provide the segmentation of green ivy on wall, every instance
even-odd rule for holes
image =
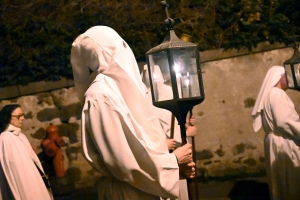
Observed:
[[[145,53],[150,49],[163,41],[165,30],[161,23],[166,17],[159,0],[118,0],[114,1],[108,0],[55,0],[51,1],[45,0],[2,0],[1,6],[0,37],[0,87],[21,84],[25,85],[33,81],[52,80],[58,80],[63,77],[73,79],[72,71],[69,60],[69,56],[72,43],[78,35],[84,32],[89,28],[96,25],[106,25],[112,27],[125,39],[132,49],[138,61],[145,60]],[[222,48],[229,49],[235,48],[239,49],[256,47],[259,43],[267,41],[271,43],[278,42],[288,45],[293,43],[292,34],[299,35],[300,19],[300,4],[292,0],[205,0],[201,1],[195,0],[168,0],[170,17],[176,21],[175,31],[179,37],[183,34],[191,35],[191,41],[199,45],[199,51]]]

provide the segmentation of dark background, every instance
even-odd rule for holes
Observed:
[[[162,22],[167,18],[160,0],[53,0],[0,0],[0,12],[1,16],[0,25],[0,87],[20,84],[25,85],[31,82],[40,81],[58,80],[64,78],[73,79],[69,56],[72,43],[78,35],[84,32],[89,28],[96,25],[104,25],[109,26],[116,30],[131,47],[138,61],[145,61],[145,54],[148,50],[162,42],[166,32]],[[183,34],[188,34],[192,42],[197,44],[200,51],[223,48],[228,49],[252,49],[262,42],[292,44],[300,39],[290,36],[299,35],[300,13],[300,3],[294,0],[168,0],[170,17],[174,19],[176,24],[175,31],[179,38]]]

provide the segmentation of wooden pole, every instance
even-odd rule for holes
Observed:
[[[173,139],[174,137],[174,129],[175,117],[172,113],[171,122],[170,132],[171,130],[170,134],[170,138]]]
[[[195,178],[191,179],[190,178],[186,178],[187,180],[187,185],[189,200],[198,200],[198,187],[197,180],[198,182],[197,175],[197,168],[195,164]],[[192,137],[192,158],[196,165],[196,154],[194,137]],[[171,136],[173,135],[174,137],[174,122],[175,118],[173,114],[172,113],[171,130]],[[181,121],[180,126],[181,132],[184,132],[185,134],[183,135],[186,135],[186,131],[185,124],[182,122]],[[185,137],[186,138],[182,138],[182,146],[186,144],[187,142],[187,138]],[[192,110],[190,110],[190,117],[192,117]]]
[[[193,162],[195,162],[195,177],[192,179],[187,178],[187,183],[189,196],[189,200],[198,200],[198,181],[197,174],[196,157],[195,141],[194,137],[191,137],[192,141],[191,140],[192,146],[192,152]],[[190,119],[193,116],[192,111],[191,109],[190,112]]]

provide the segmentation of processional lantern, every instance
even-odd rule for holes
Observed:
[[[294,48],[294,53],[292,57],[284,62],[285,73],[287,78],[288,88],[291,89],[300,91],[300,53],[298,49],[298,45],[295,45]]]
[[[200,60],[197,45],[193,44],[193,43],[181,40],[177,37],[173,29],[175,23],[173,19],[169,18],[168,9],[168,5],[165,0],[161,1],[161,3],[164,7],[167,19],[163,22],[168,30],[163,42],[159,45],[149,50],[146,54],[152,98],[154,106],[169,110],[177,119],[179,123],[181,132],[182,144],[183,145],[187,143],[185,126],[187,113],[196,105],[201,103],[204,99],[204,91],[202,79],[202,73],[200,67]],[[187,185],[189,197],[190,200],[198,200],[197,189],[198,191],[197,183],[197,179],[187,179]],[[194,163],[195,161],[195,150],[193,145],[193,151]]]
[[[151,49],[146,53],[150,84],[152,95],[152,99],[154,106],[169,110],[177,119],[180,125],[181,133],[182,143],[186,145],[186,133],[185,126],[187,113],[196,105],[201,103],[204,99],[204,91],[202,79],[202,73],[200,67],[200,60],[197,45],[179,39],[176,35],[173,29],[175,23],[173,19],[169,18],[168,9],[168,5],[165,0],[160,2],[164,7],[167,18],[164,23],[168,31],[163,42],[159,45]]]

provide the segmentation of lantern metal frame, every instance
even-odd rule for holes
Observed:
[[[294,52],[292,57],[284,62],[285,76],[286,74],[287,81],[287,85],[289,89],[300,91],[300,53],[298,49],[299,47],[300,46],[295,44],[293,48],[294,48]]]
[[[167,18],[164,23],[168,31],[165,37],[163,42],[159,45],[149,50],[146,54],[149,76],[150,83],[152,96],[152,101],[154,106],[169,110],[177,119],[180,125],[182,142],[184,145],[186,142],[186,133],[185,126],[187,113],[196,105],[201,103],[205,98],[204,94],[204,90],[202,78],[202,74],[200,66],[200,59],[197,45],[193,43],[184,41],[179,39],[176,35],[173,29],[174,25],[174,20],[170,18],[167,9],[169,6],[165,0],[160,3],[164,6]],[[186,51],[190,50],[195,52],[196,65],[197,69],[197,78],[199,86],[199,90],[200,96],[196,96],[187,98],[179,98],[176,76],[173,69],[174,65],[174,52],[177,50],[181,50]],[[155,101],[155,95],[154,86],[150,61],[149,57],[156,53],[160,52],[166,52],[167,56],[170,74],[170,78],[172,86],[173,95],[173,99],[162,101]]]

